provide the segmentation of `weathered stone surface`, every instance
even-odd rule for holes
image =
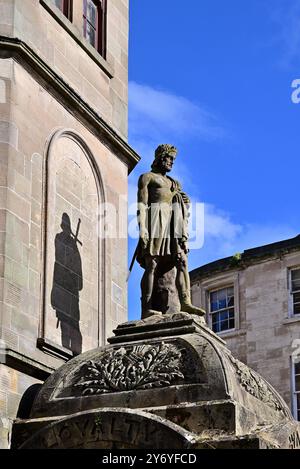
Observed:
[[[193,302],[198,306],[208,309],[209,292],[223,287],[225,282],[228,286],[235,285],[235,308],[236,330],[221,333],[233,355],[256,371],[276,388],[296,417],[297,413],[296,397],[291,386],[293,379],[293,368],[291,364],[291,356],[299,357],[300,315],[293,315],[293,303],[290,291],[291,284],[288,280],[291,269],[297,268],[300,264],[299,236],[293,239],[258,248],[242,255],[243,262],[238,265],[232,265],[228,269],[224,264],[225,260],[221,260],[195,270],[191,273],[192,295]],[[207,322],[211,327],[211,315],[207,313]]]
[[[173,423],[154,415],[138,410],[133,411],[129,409],[108,409],[95,410],[79,413],[70,418],[66,418],[50,424],[42,429],[20,447],[20,449],[70,449],[81,448],[85,449],[128,448],[160,448],[164,449],[171,448],[191,448],[195,443],[195,436]]]
[[[223,341],[204,325],[199,316],[191,316],[185,312],[121,324],[117,329],[110,345],[81,355],[66,364],[48,379],[36,398],[29,421],[17,421],[14,426],[14,446],[30,448],[75,448],[79,447],[96,448],[225,448],[281,448],[298,447],[300,439],[300,425],[294,421],[286,404],[278,394],[263,378],[233,357]],[[25,442],[31,431],[34,435]]]

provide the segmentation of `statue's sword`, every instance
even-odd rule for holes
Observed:
[[[128,282],[129,279],[132,271],[133,269],[134,264],[137,258],[138,252],[140,241],[140,239],[137,245],[131,262],[128,273],[126,281]]]
[[[82,243],[78,238],[81,222],[81,219],[78,219],[77,230],[76,228],[76,233],[75,235],[72,233],[74,237],[75,242],[78,242],[82,247]]]

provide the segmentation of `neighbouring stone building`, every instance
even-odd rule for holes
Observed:
[[[192,299],[195,304],[207,309],[207,321],[213,330],[225,340],[233,355],[261,374],[282,396],[290,407],[295,419],[300,420],[300,260],[300,236],[295,238],[256,248],[247,250],[240,254],[213,262],[191,271]]]
[[[0,293],[0,448],[9,447],[11,422],[17,415],[25,417],[35,387],[72,356],[104,344],[116,325],[127,320],[127,212],[126,207],[127,177],[140,158],[127,144],[128,35],[128,0],[0,0]],[[116,218],[121,237],[113,230],[104,238],[103,233],[112,229]]]

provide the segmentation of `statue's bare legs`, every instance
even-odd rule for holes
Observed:
[[[176,262],[177,272],[176,285],[178,292],[181,305],[181,311],[196,315],[205,316],[205,312],[203,309],[193,306],[191,302],[190,289],[190,279],[188,269],[187,255],[183,253],[178,255]]]
[[[183,253],[177,256],[176,263],[177,272],[176,281],[176,285],[178,292],[181,305],[181,311],[196,315],[205,316],[205,311],[200,308],[193,306],[191,302],[190,291],[190,279],[188,270],[187,255]],[[155,274],[158,262],[156,258],[151,256],[146,256],[145,261],[145,271],[141,281],[142,301],[142,319],[144,319],[150,315],[155,314],[152,308],[152,298]]]
[[[141,281],[142,301],[142,319],[146,318],[152,311],[152,296],[154,283],[154,279],[155,273],[157,266],[157,262],[155,258],[151,256],[145,256],[145,271]]]

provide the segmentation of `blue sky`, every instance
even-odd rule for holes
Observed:
[[[300,77],[300,4],[299,0],[189,0],[185,2],[177,0],[131,0],[130,18],[129,91],[129,143],[142,155],[142,160],[129,178],[129,201],[135,201],[137,177],[150,168],[155,148],[161,143],[173,143],[179,151],[173,175],[182,181],[184,190],[196,201],[205,203],[205,240],[202,249],[191,251],[189,258],[190,270],[208,262],[240,252],[245,249],[296,236],[300,231],[298,211],[299,202],[300,138],[300,106],[291,102],[292,81]],[[140,298],[139,283],[143,271],[136,264],[129,282],[129,318],[134,319],[140,316]],[[137,241],[129,240],[129,258],[133,253]]]

